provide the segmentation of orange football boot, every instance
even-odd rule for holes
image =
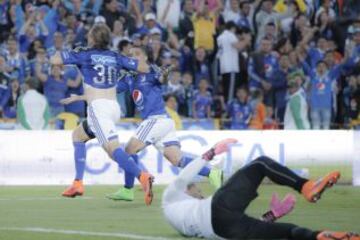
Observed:
[[[307,181],[302,188],[301,192],[306,199],[310,202],[316,203],[321,197],[322,193],[328,188],[332,187],[333,185],[337,183],[337,182],[340,177],[340,172],[336,171],[330,173],[324,177],[317,180],[318,181],[311,180]]]
[[[340,177],[340,172],[336,171],[334,171],[316,181],[310,180],[306,182],[302,188],[302,193],[306,199],[310,202],[316,202],[320,199],[322,194],[326,189],[331,187],[335,184],[336,184],[338,180]]]
[[[62,196],[67,197],[73,198],[77,196],[82,196],[84,193],[84,188],[82,180],[74,180],[73,184],[66,189],[65,190],[62,194]]]
[[[148,173],[146,172],[141,172],[139,180],[142,186],[143,191],[145,192],[145,196],[144,199],[147,206],[151,205],[153,198],[153,193],[152,186],[154,179],[154,177]]]
[[[360,240],[360,236],[358,234],[349,232],[339,232],[323,231],[317,235],[317,240]]]

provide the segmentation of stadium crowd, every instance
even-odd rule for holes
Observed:
[[[160,66],[175,66],[167,84],[163,86],[168,105],[182,117],[198,119],[214,118],[229,119],[223,122],[223,128],[240,129],[310,129],[346,128],[358,123],[360,108],[360,66],[358,62],[360,55],[360,1],[356,0],[83,0],[0,0],[0,113],[3,119],[17,119],[21,122],[25,115],[40,114],[46,119],[56,118],[61,113],[73,113],[81,118],[85,117],[86,107],[83,101],[64,106],[59,100],[73,94],[82,94],[82,77],[75,66],[50,66],[49,59],[56,51],[63,51],[86,45],[86,35],[92,24],[107,24],[112,32],[112,50],[127,54],[131,46],[146,46],[150,51],[149,61]],[[136,116],[130,93],[121,93],[118,97],[124,117]]]

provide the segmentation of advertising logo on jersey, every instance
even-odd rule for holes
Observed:
[[[137,89],[135,89],[132,94],[133,100],[138,109],[138,110],[142,110],[144,106],[143,105],[144,101],[144,97],[141,91]]]
[[[316,87],[318,90],[319,91],[324,91],[325,89],[325,84],[322,82],[318,82],[320,83],[317,83]]]
[[[273,68],[271,64],[265,64],[264,69],[265,67],[265,72],[267,73],[271,73],[273,70]]]

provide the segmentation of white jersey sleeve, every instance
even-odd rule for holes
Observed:
[[[207,162],[200,158],[194,160],[183,169],[175,181],[170,184],[166,189],[163,195],[162,206],[165,218],[173,227],[185,236],[194,237],[204,237],[208,239],[216,238],[216,235],[214,234],[211,222],[211,206],[212,198],[202,199],[196,199],[185,193],[188,184],[192,182],[194,178],[205,165]]]

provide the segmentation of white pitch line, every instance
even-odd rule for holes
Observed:
[[[31,198],[0,198],[0,201],[40,201],[57,200],[66,200],[66,198],[62,197],[35,197]],[[76,198],[77,200],[80,199],[86,200],[95,199],[92,197],[82,197],[80,198]]]
[[[129,239],[148,240],[168,240],[168,238],[163,237],[159,237],[153,236],[155,237],[134,234],[120,233],[113,232],[115,233],[107,232],[93,232],[83,231],[71,230],[53,229],[49,228],[27,227],[22,228],[18,227],[11,227],[7,228],[5,227],[1,227],[0,230],[7,231],[21,231],[26,232],[47,233],[53,233],[71,235],[93,236],[106,237],[116,237]]]

